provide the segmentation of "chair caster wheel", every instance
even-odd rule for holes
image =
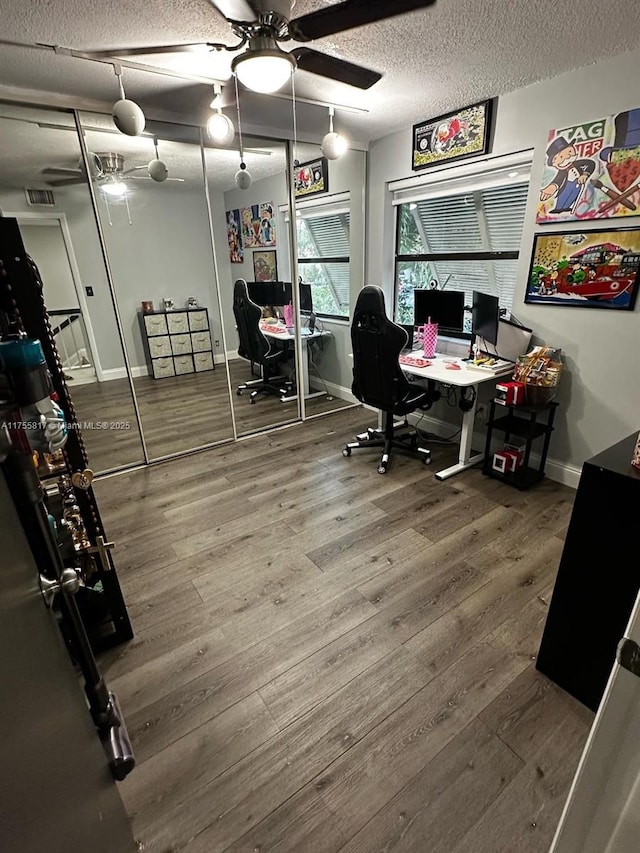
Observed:
[[[387,470],[385,466],[380,465],[377,470],[379,474],[386,474]]]
[[[254,405],[256,401],[255,398],[251,398],[250,400],[250,404]]]
[[[242,390],[238,389],[236,393],[237,393],[237,396],[242,396]]]
[[[426,465],[430,465],[432,461],[432,460],[430,456],[424,459],[424,464]]]
[[[345,457],[350,457],[351,455],[351,448],[347,447],[344,447],[342,451],[342,455]]]

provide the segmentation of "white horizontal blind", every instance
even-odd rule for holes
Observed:
[[[350,215],[348,211],[337,212],[311,211],[307,210],[303,218],[297,220],[299,261],[305,259],[316,259],[320,262],[313,264],[300,263],[299,271],[305,281],[311,280],[312,287],[321,282],[328,288],[335,304],[332,309],[327,308],[325,313],[331,313],[341,316],[347,316],[349,308],[350,276],[349,264],[350,248]],[[332,259],[341,258],[340,262],[321,263],[322,258]],[[313,266],[313,277],[304,275],[310,273]]]

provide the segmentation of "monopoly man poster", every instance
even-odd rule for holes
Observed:
[[[550,131],[545,154],[545,164],[537,211],[537,222],[541,223],[598,219],[640,215],[640,107],[583,124]]]

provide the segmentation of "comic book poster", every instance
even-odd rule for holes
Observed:
[[[245,249],[252,248],[262,248],[259,208],[258,203],[251,206],[240,209],[242,242]]]
[[[537,223],[589,220],[640,215],[640,109],[633,109],[583,124],[550,131],[545,156],[545,164],[537,211]]]
[[[640,265],[640,228],[623,228],[618,229],[565,233],[542,233],[535,235],[533,251],[525,297],[526,303],[589,308],[633,310],[637,294]]]
[[[226,211],[227,230],[230,258],[230,263],[243,263],[244,259],[244,254],[242,242],[241,231],[240,213],[239,209]]]
[[[272,202],[260,203],[259,214],[261,226],[261,246],[270,247],[276,246],[276,231],[274,211],[274,207]]]

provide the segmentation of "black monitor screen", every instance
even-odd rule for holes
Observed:
[[[311,284],[300,282],[299,287],[300,309],[301,313],[309,314],[313,311],[312,292]],[[292,302],[292,286],[290,282],[286,282],[284,285],[284,292],[285,304]]]
[[[472,312],[472,332],[478,337],[495,346],[498,339],[499,307],[499,302],[498,297],[474,291],[473,293]]]
[[[422,325],[430,321],[438,324],[440,330],[446,330],[460,332],[464,331],[464,312],[465,294],[461,291],[456,291],[425,289],[414,289],[414,326]]]
[[[285,285],[281,282],[247,282],[249,297],[254,303],[262,307],[269,306],[281,306],[287,303],[285,296]]]

